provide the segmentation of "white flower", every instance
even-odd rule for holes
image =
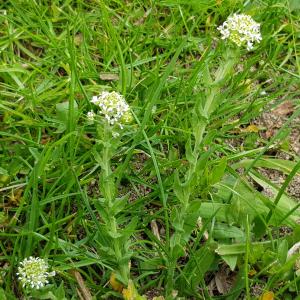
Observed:
[[[19,265],[17,274],[18,278],[22,284],[23,287],[29,287],[34,289],[38,289],[44,286],[48,283],[48,277],[55,276],[55,272],[48,272],[49,267],[46,261],[45,260],[38,257],[32,257],[30,256],[29,258],[25,258]]]
[[[95,113],[93,111],[89,111],[87,114],[87,117],[89,121],[94,121]]]
[[[133,120],[132,114],[131,113],[130,108],[123,96],[116,92],[110,92],[104,91],[98,96],[93,96],[91,102],[99,107],[101,114],[103,114],[105,118],[110,125],[118,124],[121,129],[123,128],[122,124],[129,123]]]
[[[121,135],[117,132],[112,132],[113,139],[114,138],[116,138],[120,136]]]
[[[98,102],[98,97],[97,96],[93,96],[91,102],[95,104],[96,105],[100,104]]]
[[[262,96],[268,95],[267,94],[267,92],[263,90],[260,92],[261,97]]]
[[[228,18],[222,25],[217,28],[222,35],[221,39],[228,39],[235,43],[239,47],[243,45],[247,46],[247,50],[252,50],[254,42],[260,43],[262,37],[260,31],[260,24],[254,21],[249,15],[241,14],[235,14]]]

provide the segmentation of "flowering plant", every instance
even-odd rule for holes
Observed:
[[[115,276],[118,281],[125,285],[128,284],[130,269],[130,257],[128,236],[123,228],[124,226],[118,218],[119,206],[122,207],[125,203],[126,199],[117,198],[117,189],[116,176],[111,166],[111,160],[120,147],[121,143],[121,137],[125,132],[124,125],[132,122],[133,118],[130,107],[123,96],[117,92],[113,91],[111,92],[103,91],[98,95],[92,97],[91,102],[97,107],[95,112],[91,111],[87,113],[87,119],[91,122],[98,120],[100,122],[95,122],[97,135],[97,142],[92,151],[96,160],[101,166],[101,171],[99,175],[99,185],[103,198],[98,202],[97,209],[100,211],[103,222],[101,232],[101,238],[99,235],[99,251],[102,250],[111,254],[110,261],[114,267]]]

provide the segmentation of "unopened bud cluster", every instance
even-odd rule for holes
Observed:
[[[254,21],[249,15],[241,14],[235,14],[228,18],[222,25],[218,27],[218,29],[222,35],[222,39],[228,39],[235,43],[235,44],[240,47],[246,44],[247,50],[251,50],[255,42],[259,43],[262,39],[260,31],[260,24]]]

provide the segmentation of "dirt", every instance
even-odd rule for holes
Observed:
[[[266,129],[259,132],[261,137],[266,140],[270,140],[281,129],[291,116],[295,109],[295,104],[291,101],[287,100],[287,101],[282,102],[274,108],[267,107],[260,117],[253,122],[259,127]],[[276,158],[294,161],[294,157],[300,155],[300,117],[296,117],[291,123],[289,127],[290,133],[286,138],[287,145],[290,148],[282,150],[280,144],[274,150],[274,157]],[[257,171],[279,187],[281,187],[286,179],[287,175],[282,172],[273,169],[259,168]],[[286,191],[288,195],[294,198],[295,200],[300,201],[300,176],[296,175],[289,184]],[[265,189],[262,192],[267,196],[274,196],[271,190]],[[279,141],[283,145],[285,141],[284,139]],[[286,148],[285,144],[282,147]],[[272,105],[275,103],[271,103],[270,106]]]

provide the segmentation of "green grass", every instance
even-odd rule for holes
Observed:
[[[300,62],[299,58],[300,8],[297,0],[221,0],[73,1],[11,1],[0,3],[0,190],[2,210],[0,214],[0,299],[81,299],[88,289],[94,299],[122,299],[122,294],[113,289],[109,281],[113,273],[125,289],[132,282],[140,295],[158,295],[171,299],[200,299],[255,299],[254,288],[260,286],[260,293],[272,291],[277,299],[298,299],[299,278],[294,267],[297,256],[287,257],[288,250],[300,239],[298,202],[285,192],[293,177],[300,174],[299,157],[289,148],[290,127],[300,114],[299,97]],[[118,139],[113,139],[101,124],[90,124],[85,116],[93,107],[89,100],[104,90],[117,91],[124,95],[133,112],[135,121],[124,129]],[[248,52],[222,40],[216,28],[233,12],[250,14],[261,26],[263,40],[253,51]],[[48,286],[38,291],[23,289],[16,277],[18,264],[27,256],[44,257],[56,273]],[[292,101],[295,110],[284,126],[268,140],[259,135],[268,128],[251,131],[248,126],[266,109],[273,108],[287,100]],[[257,171],[259,167],[283,171],[287,176],[283,186],[276,186]],[[216,290],[212,293],[209,284],[215,276],[224,276],[224,269],[230,284],[224,295]],[[288,152],[293,159],[286,161],[274,157],[274,150]],[[261,193],[257,186],[272,189],[274,198]],[[288,226],[292,232],[289,236],[279,235],[282,226]],[[130,299],[143,299],[136,295]]]

